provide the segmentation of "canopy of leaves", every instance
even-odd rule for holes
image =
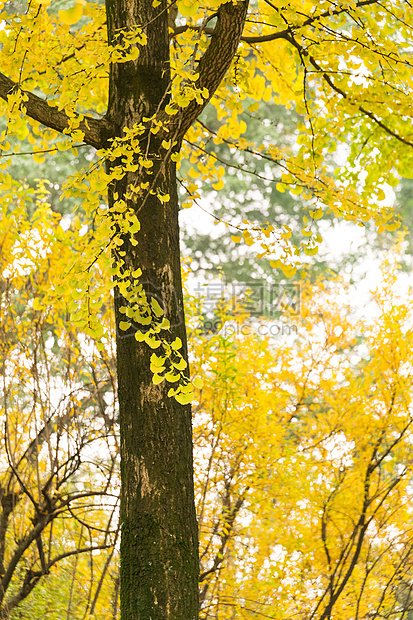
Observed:
[[[194,300],[188,299],[187,310],[191,339],[192,373],[204,379],[194,406],[195,482],[201,541],[201,618],[226,619],[230,612],[247,619],[262,615],[273,618],[364,618],[377,609],[380,617],[401,619],[413,606],[410,590],[412,563],[411,481],[412,477],[412,303],[397,295],[398,263],[390,257],[383,267],[383,281],[374,294],[374,319],[357,319],[349,310],[348,290],[342,281],[303,288],[300,312],[286,312],[277,324],[251,322],[245,309],[221,307],[223,328],[220,335],[205,335],[199,328],[199,310]],[[53,295],[64,267],[66,256],[56,254],[56,245],[70,253],[76,229],[64,230],[44,200],[43,189],[19,197],[20,202],[36,201],[30,221],[24,208],[2,216],[1,310],[2,418],[3,435],[1,471],[2,521],[0,544],[3,586],[12,617],[59,618],[64,614],[116,617],[117,593],[116,549],[118,480],[116,387],[113,376],[113,339],[100,351],[66,320],[69,301],[64,295]],[[107,312],[100,318],[113,335],[113,320]]]
[[[223,334],[195,340],[194,369],[205,377],[195,410],[196,477],[201,538],[201,618],[290,618],[339,619],[376,617],[401,619],[413,609],[411,593],[412,549],[412,359],[412,303],[396,295],[397,268],[391,259],[384,266],[382,283],[374,295],[374,318],[358,320],[350,313],[344,285],[339,283],[303,289],[301,314],[289,316],[283,338],[263,338],[249,323],[225,322]],[[261,323],[261,333],[269,333],[269,322]]]
[[[246,2],[177,0],[177,18],[170,23],[170,82],[149,116],[142,113],[136,123],[114,128],[107,110],[109,68],[132,65],[146,52],[148,23],[120,29],[108,42],[105,7],[95,2],[76,2],[68,8],[53,0],[34,0],[27,3],[1,3],[0,111],[7,123],[1,134],[0,192],[4,227],[2,242],[3,348],[2,352],[4,436],[2,562],[2,592],[11,611],[61,558],[57,544],[43,541],[53,539],[51,519],[62,532],[64,512],[73,517],[72,540],[81,545],[87,530],[96,535],[101,552],[114,544],[116,499],[111,494],[117,453],[112,429],[105,435],[109,483],[97,474],[88,444],[108,425],[99,408],[86,406],[90,384],[97,393],[102,378],[93,379],[93,365],[103,361],[113,339],[113,324],[105,319],[110,290],[115,286],[126,301],[118,328],[125,332],[137,325],[135,339],[158,351],[150,360],[155,383],[175,383],[168,393],[184,405],[200,390],[197,413],[198,503],[202,534],[201,598],[205,617],[225,618],[228,603],[240,617],[258,613],[282,617],[344,618],[377,616],[400,619],[410,608],[411,335],[410,306],[393,299],[388,285],[376,296],[380,310],[376,323],[354,326],[345,311],[323,294],[295,323],[304,333],[300,347],[272,347],[266,340],[211,338],[194,355],[195,374],[205,375],[206,387],[188,381],[179,338],[169,342],[164,336],[171,326],[160,307],[147,298],[140,282],[140,265],[125,264],[125,239],[131,249],[139,244],[139,210],[153,197],[167,210],[172,196],[151,171],[173,161],[181,169],[185,208],[200,201],[202,185],[208,183],[218,192],[225,183],[225,169],[215,146],[232,157],[225,165],[261,166],[278,193],[301,195],[306,208],[299,237],[280,209],[275,220],[263,222],[252,210],[225,223],[234,228],[232,242],[253,246],[287,277],[294,275],[301,256],[315,256],[322,239],[315,223],[327,213],[361,226],[372,220],[380,232],[397,229],[399,221],[386,203],[385,189],[412,171],[412,91],[411,44],[413,9],[407,0],[265,1],[252,2],[244,25]],[[82,218],[74,218],[66,232],[46,207],[41,187],[36,210],[33,204],[33,188],[14,180],[7,168],[26,139],[38,162],[53,148],[76,156],[79,143],[98,149],[97,157],[63,184],[67,198],[82,205]],[[271,130],[249,137],[242,113],[255,113],[263,102],[285,107],[296,122],[294,143],[283,143]],[[99,497],[111,497],[109,509],[94,505],[101,528],[82,518],[92,491],[91,470],[97,477]],[[242,40],[223,79],[214,72],[221,50],[230,50],[237,31]],[[106,204],[107,189],[136,172],[136,180]],[[210,126],[196,119],[210,99],[218,122]],[[75,377],[59,352],[63,345],[83,369]],[[343,161],[334,169],[330,154],[338,149]],[[79,467],[85,477],[81,491],[76,479]],[[85,604],[91,612],[98,585]],[[161,148],[150,148],[155,135]],[[29,225],[25,212],[36,214]]]
[[[43,618],[77,617],[86,597],[88,606],[102,613],[111,609],[112,602],[104,595],[98,600],[103,581],[109,578],[107,571],[118,532],[118,499],[119,491],[113,342],[109,343],[104,352],[97,353],[95,345],[68,321],[68,303],[57,292],[62,267],[73,255],[76,226],[66,231],[58,224],[62,217],[53,213],[45,202],[44,188],[22,191],[20,186],[13,195],[13,209],[4,201],[1,206],[0,229],[0,335],[1,401],[0,496],[0,618],[16,617]],[[109,302],[101,321],[113,324]],[[26,599],[34,589],[30,605]],[[50,573],[54,576],[48,586],[47,581]]]

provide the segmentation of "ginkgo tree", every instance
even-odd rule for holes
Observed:
[[[34,159],[41,160],[52,149],[74,149],[84,143],[96,148],[96,157],[87,170],[77,171],[66,183],[66,193],[81,202],[87,220],[78,232],[84,244],[76,247],[61,284],[48,293],[66,299],[72,322],[103,349],[109,343],[99,316],[107,285],[98,275],[103,272],[112,276],[117,328],[117,367],[119,390],[122,489],[121,600],[123,618],[196,618],[198,613],[198,556],[193,487],[190,404],[195,388],[189,377],[180,270],[177,173],[182,157],[193,163],[181,185],[186,195],[183,207],[199,202],[200,185],[211,182],[217,192],[225,181],[225,161],[219,162],[211,145],[222,141],[253,159],[264,159],[278,189],[302,195],[309,202],[300,244],[294,248],[288,223],[259,225],[245,219],[234,228],[233,242],[255,243],[287,277],[294,275],[300,254],[313,255],[322,239],[311,224],[328,210],[360,225],[372,218],[380,230],[397,227],[397,220],[385,203],[385,184],[396,185],[398,174],[408,174],[411,167],[411,64],[410,44],[413,10],[406,0],[283,1],[233,2],[186,0],[107,0],[106,6],[84,0],[62,8],[57,0],[31,0],[24,4],[2,3],[0,96],[8,127],[0,137],[2,157],[1,189],[13,195],[13,184],[6,168],[10,158],[18,153],[19,140],[27,137],[33,145]],[[273,145],[270,138],[256,145],[243,138],[244,126],[237,118],[247,100],[252,113],[268,100],[295,108],[302,119],[297,127],[297,145],[284,149]],[[324,154],[349,143],[347,162],[335,172],[324,160]],[[220,126],[214,133],[196,120],[209,101],[215,107]]]
[[[323,618],[378,617],[401,620],[413,611],[411,590],[412,552],[412,397],[412,292],[400,286],[399,255],[392,256],[383,264],[382,279],[370,302],[370,318],[351,311],[352,291],[342,280],[303,285],[300,314],[290,305],[281,319],[288,337],[268,338],[269,319],[251,319],[244,305],[223,301],[218,310],[223,332],[211,335],[203,329],[198,298],[186,298],[192,373],[204,376],[204,386],[196,391],[194,410],[195,498],[200,537],[200,617],[219,620],[231,617]],[[114,338],[115,334],[108,273],[100,276],[107,284],[105,309],[100,318],[111,338],[106,349],[98,351],[96,342],[66,320],[67,301],[50,293],[64,281],[68,258],[82,240],[76,219],[67,230],[63,219],[49,209],[44,187],[22,191],[16,183],[12,211],[2,195],[0,282],[0,358],[2,371],[0,455],[0,617],[9,620],[16,618],[118,617],[118,433]]]
[[[412,584],[412,475],[413,471],[412,428],[412,304],[404,286],[400,287],[398,262],[393,255],[383,265],[382,278],[369,303],[368,314],[350,311],[354,292],[341,281],[303,287],[302,311],[283,318],[297,328],[295,342],[291,337],[274,339],[260,336],[242,316],[237,328],[233,317],[223,317],[223,334],[193,337],[194,369],[203,368],[206,379],[194,409],[195,472],[197,505],[200,530],[200,618],[213,619],[260,617],[286,619],[293,617],[317,620],[359,618],[407,618],[413,611]]]

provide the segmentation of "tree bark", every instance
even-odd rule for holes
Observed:
[[[136,341],[133,327],[126,332],[117,331],[117,361],[121,456],[121,556],[120,579],[122,620],[196,620],[198,616],[198,546],[193,483],[191,410],[167,396],[171,384],[154,385],[150,368],[151,350],[148,344]],[[178,151],[185,133],[211,98],[230,65],[238,47],[247,12],[248,0],[221,5],[210,45],[198,65],[195,87],[208,90],[203,102],[194,101],[171,117],[163,110],[168,102],[170,86],[168,8],[171,4],[164,0],[154,9],[152,0],[106,0],[108,43],[117,43],[123,32],[141,24],[147,36],[147,44],[142,46],[137,60],[111,64],[109,79],[109,100],[107,114],[100,120],[88,116],[80,125],[85,142],[97,148],[110,148],[110,139],[123,137],[125,127],[130,129],[154,115],[170,129],[154,134],[148,131],[140,137],[142,147],[153,164],[150,175],[141,170],[126,173],[110,185],[108,193],[109,208],[114,209],[117,196],[125,200],[137,215],[141,226],[135,247],[126,234],[121,249],[124,270],[142,269],[140,280],[161,302],[171,326],[169,336],[172,342],[178,336],[183,344],[182,355],[188,362],[180,264],[178,206],[175,164],[169,156],[160,157],[162,140],[173,138],[177,143],[173,150]],[[63,132],[68,125],[68,116],[32,93],[26,93],[25,106],[28,115],[49,127]],[[171,197],[164,205],[151,192],[127,199],[128,187],[155,180],[157,190]],[[0,72],[0,95],[4,100],[18,85]],[[126,318],[120,309],[129,303],[115,290],[116,325]],[[108,170],[122,161],[108,162]]]
[[[172,384],[165,382],[155,387],[149,361],[153,352],[146,343],[136,342],[133,328],[126,332],[117,332],[117,361],[121,448],[121,548],[120,591],[122,620],[195,620],[198,616],[198,547],[193,482],[191,413],[189,405],[183,406],[166,395]],[[143,171],[128,173],[109,188],[109,206],[114,207],[114,194],[125,196],[128,186],[156,180],[156,189],[170,196],[170,201],[163,205],[155,195],[146,193],[128,204],[136,212],[141,227],[134,247],[126,236],[120,250],[125,252],[125,269],[142,269],[140,282],[158,298],[171,325],[169,337],[173,340],[178,337],[183,341],[185,359],[187,354],[181,278],[178,215],[178,201],[175,164],[169,157],[164,162],[158,157],[163,137],[148,133],[141,140],[153,163],[150,176]],[[165,1],[154,10],[151,2],[129,0],[108,0],[107,7],[109,42],[119,29],[132,28],[137,24],[148,25],[145,30],[149,42],[141,49],[138,61],[111,65],[108,120],[115,129],[114,136],[122,136],[124,126],[129,128],[158,112],[166,105],[170,86],[168,18]],[[128,302],[119,295],[115,295],[116,324],[126,319],[119,309]]]
[[[132,328],[127,334],[117,331],[117,361],[119,409],[121,436],[121,528],[121,607],[123,620],[197,619],[198,605],[198,585],[197,526],[194,505],[192,455],[191,414],[189,405],[183,406],[166,395],[172,384],[153,385],[149,359],[153,352],[146,343],[136,342]],[[171,338],[180,337],[185,347],[184,357],[187,358],[179,255],[178,208],[174,166],[171,161],[165,167],[162,180],[162,189],[170,194],[171,200],[166,206],[161,204],[156,197],[150,196],[139,214],[141,227],[138,246],[131,246],[126,238],[122,249],[126,251],[125,266],[134,269],[138,266],[142,269],[141,280],[163,303],[165,313],[171,324]],[[113,187],[121,196],[127,183],[138,181],[133,175],[127,175]],[[126,318],[119,310],[126,302],[120,295],[115,295],[116,323]],[[109,205],[113,200],[113,192],[109,193]]]
[[[150,366],[150,357],[153,352],[146,343],[136,342],[133,333],[118,333],[117,342],[118,392],[121,436],[121,528],[121,607],[123,620],[196,620],[198,611],[198,558],[197,527],[194,504],[193,485],[191,417],[190,405],[183,406],[167,396],[171,384],[167,382],[154,386]],[[165,314],[171,322],[171,338],[180,337],[185,347],[184,357],[187,359],[180,270],[178,227],[178,209],[173,166],[169,165],[165,171],[164,185],[172,199],[165,208],[155,197],[148,200],[140,213],[141,228],[138,247],[122,247],[127,253],[127,265],[142,268],[141,281],[148,284],[162,298]],[[121,296],[116,296],[116,323],[125,318],[119,311],[120,306],[126,304]]]
[[[153,385],[150,367],[151,350],[146,343],[137,342],[132,330],[117,334],[117,359],[121,444],[121,550],[120,591],[122,620],[197,620],[199,603],[198,584],[199,571],[197,529],[193,489],[191,406],[183,406],[167,396],[170,384]],[[136,61],[111,66],[107,120],[114,129],[114,136],[121,137],[125,126],[130,128],[153,115],[170,126],[169,135],[162,130],[156,135],[146,132],[140,141],[153,163],[150,176],[145,177],[143,172],[129,173],[109,188],[109,206],[113,206],[115,194],[125,197],[129,185],[139,187],[142,182],[156,180],[156,189],[170,196],[170,202],[162,205],[156,196],[148,193],[127,205],[135,211],[141,227],[134,247],[126,237],[121,248],[124,252],[125,269],[142,269],[141,281],[162,299],[165,314],[171,325],[170,339],[181,338],[183,345],[183,356],[187,360],[187,351],[182,292],[179,243],[178,202],[175,165],[169,156],[163,159],[159,155],[163,137],[176,139],[178,149],[186,131],[206,104],[192,103],[171,119],[163,110],[168,102],[170,86],[168,12],[165,0],[155,9],[151,0],[106,0],[109,41],[121,30],[142,24],[148,40]],[[211,97],[228,68],[236,51],[246,15],[247,2],[229,3],[220,7],[215,36],[199,65],[197,87],[207,89]],[[119,310],[127,302],[117,294],[115,306],[117,324],[126,317]]]

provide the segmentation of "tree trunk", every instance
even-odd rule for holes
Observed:
[[[210,99],[227,71],[237,50],[247,13],[248,1],[226,2],[219,7],[210,43],[196,67],[197,78],[190,82],[203,94],[204,100],[194,99],[184,110],[175,105],[176,116],[170,117],[163,109],[168,102],[170,85],[168,7],[173,10],[174,2],[149,0],[106,0],[108,42],[117,44],[127,31],[141,25],[147,37],[147,44],[141,46],[138,60],[110,64],[108,110],[104,118],[82,115],[78,120],[85,142],[98,149],[110,147],[110,139],[124,136],[124,128],[131,129],[143,121],[149,131],[140,137],[142,149],[153,162],[152,174],[145,177],[145,171],[126,172],[122,179],[112,182],[108,192],[109,208],[115,208],[116,194],[135,211],[141,226],[136,247],[126,235],[121,246],[123,269],[142,270],[140,281],[160,299],[171,325],[169,339],[179,337],[183,343],[182,354],[187,361],[187,349],[181,284],[177,193],[175,164],[162,147],[162,140],[176,139],[175,151],[179,150],[184,135]],[[193,485],[191,407],[181,405],[167,395],[170,384],[153,385],[150,367],[151,350],[147,344],[136,341],[132,328],[126,332],[117,331],[118,388],[121,444],[121,606],[122,620],[195,620],[198,616],[198,547]],[[25,91],[25,112],[35,120],[57,131],[67,132],[69,118],[64,110],[50,105],[41,97]],[[157,190],[170,195],[170,201],[163,204],[149,192],[134,199],[127,197],[129,187],[155,181]],[[19,85],[0,72],[0,97],[7,101],[10,93],[20,89]],[[155,116],[170,127],[170,132],[150,133],[147,119]],[[119,310],[128,303],[119,294],[115,296],[116,325],[126,317]],[[109,169],[123,161],[108,163]],[[120,252],[113,257],[119,261]]]
[[[133,333],[123,333],[118,330],[117,341],[118,394],[121,436],[121,528],[121,607],[123,620],[196,620],[198,612],[198,562],[197,527],[194,504],[192,457],[191,413],[189,405],[183,406],[166,395],[172,384],[153,385],[149,359],[153,352],[146,343],[137,342]],[[126,243],[121,247],[126,253],[126,263],[142,269],[141,281],[147,283],[162,299],[166,315],[171,324],[172,339],[180,337],[185,346],[184,356],[187,360],[180,270],[178,224],[178,209],[174,166],[170,162],[165,170],[164,188],[168,190],[172,200],[165,206],[152,196],[139,213],[141,227],[136,248]],[[117,323],[126,318],[118,310],[125,302],[120,295],[115,301]],[[127,175],[121,184],[129,180]]]
[[[133,328],[126,332],[117,331],[117,360],[121,446],[121,600],[122,620],[195,620],[198,616],[198,546],[193,483],[191,413],[189,405],[183,406],[166,395],[172,384],[153,385],[150,358],[153,352],[146,343],[136,342]],[[129,173],[110,187],[108,205],[114,207],[114,193],[124,197],[128,186],[156,179],[156,188],[170,195],[170,201],[163,205],[156,196],[146,193],[136,201],[127,203],[137,214],[141,227],[137,236],[138,246],[133,246],[126,236],[123,245],[125,268],[143,270],[139,281],[158,298],[171,325],[169,337],[173,340],[178,336],[183,342],[183,356],[187,359],[186,335],[183,308],[179,240],[178,207],[175,164],[168,158],[163,162],[156,156],[161,152],[160,137],[147,133],[141,140],[153,163],[150,177],[141,171]],[[155,10],[151,1],[123,0],[108,0],[107,7],[109,42],[118,29],[132,28],[137,24],[150,24],[145,30],[148,38],[137,61],[112,65],[110,76],[109,107],[107,117],[117,136],[122,136],[124,127],[131,127],[156,113],[166,105],[169,82],[169,52],[168,15],[165,1]],[[118,310],[128,303],[119,295],[115,295],[116,325],[126,317]]]

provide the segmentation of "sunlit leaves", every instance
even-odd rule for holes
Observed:
[[[99,320],[103,297],[116,286],[125,298],[130,312],[118,327],[156,350],[161,349],[168,363],[155,380],[164,379],[186,389],[186,371],[170,340],[170,327],[161,307],[140,288],[138,270],[123,270],[125,239],[134,247],[139,244],[139,210],[151,196],[156,196],[162,208],[169,209],[172,194],[152,171],[170,157],[182,174],[183,207],[199,207],[204,188],[217,193],[226,187],[226,170],[256,175],[255,162],[264,163],[263,183],[304,201],[300,240],[294,239],[286,219],[257,224],[252,217],[233,223],[230,216],[222,221],[231,231],[233,242],[252,249],[286,277],[293,277],[302,257],[315,255],[322,240],[316,222],[329,213],[360,225],[374,220],[379,232],[396,229],[400,223],[386,203],[386,184],[393,186],[399,174],[406,174],[412,167],[410,136],[411,82],[409,47],[411,9],[400,3],[342,4],[332,11],[329,2],[257,3],[251,6],[242,41],[227,73],[214,94],[201,81],[202,56],[209,47],[220,3],[214,0],[201,5],[195,0],[179,0],[177,27],[171,34],[171,80],[156,113],[146,116],[105,144],[88,170],[80,170],[65,182],[66,195],[81,202],[85,220],[72,218],[72,254],[57,286],[63,289],[71,322],[104,347],[107,335]],[[81,125],[86,115],[102,119],[107,107],[107,79],[110,64],[133,63],[147,42],[144,24],[119,31],[107,42],[105,8],[99,3],[78,1],[63,9],[54,1],[31,3],[23,14],[14,13],[14,7],[3,8],[4,27],[0,32],[2,71],[17,83],[0,107],[8,126],[0,138],[1,167],[5,169],[14,153],[14,142],[28,138],[36,164],[44,161],[49,145],[58,150],[73,149],[86,138]],[[270,129],[257,142],[248,136],[248,120],[267,102],[295,109],[297,116],[295,132],[280,145],[271,131],[271,118],[262,119]],[[56,140],[57,133],[26,117],[27,91],[36,91],[53,110],[64,111],[69,120],[64,139]],[[211,95],[217,124],[210,128],[201,121],[192,125],[179,152],[174,123],[196,104],[201,108]],[[113,183],[131,173],[139,178],[107,207],[106,196]],[[142,146],[146,136],[160,138],[160,153]],[[229,158],[224,160],[217,151],[222,144],[228,148]],[[5,192],[11,181],[6,173],[1,180]]]
[[[358,319],[350,312],[351,293],[341,282],[303,288],[301,315],[290,315],[274,340],[260,336],[258,326],[248,332],[223,319],[221,334],[194,337],[195,369],[203,369],[204,385],[195,405],[196,487],[201,538],[201,618],[226,619],[229,609],[243,618],[261,614],[282,619],[298,616],[320,618],[328,607],[331,588],[337,595],[332,604],[332,616],[341,620],[356,616],[356,610],[376,609],[385,618],[401,613],[411,605],[410,597],[402,597],[403,583],[408,583],[413,560],[411,553],[411,478],[413,466],[411,405],[413,396],[411,324],[413,309],[411,301],[396,294],[397,262],[392,256],[383,266],[382,281],[373,296],[375,318]]]
[[[113,322],[108,289],[105,296],[106,304],[99,307],[99,324],[93,332],[95,338],[103,338],[103,326],[110,339],[103,339],[105,347],[99,352],[88,332],[88,326],[79,331],[69,319],[69,304],[82,300],[77,284],[65,270],[77,250],[79,226],[63,229],[60,215],[52,212],[47,202],[47,189],[41,182],[35,189],[10,181],[1,194],[0,240],[2,250],[0,258],[0,358],[2,371],[0,487],[4,490],[1,509],[4,526],[0,534],[0,546],[2,550],[2,591],[12,614],[16,605],[21,603],[19,613],[38,619],[46,615],[57,620],[70,605],[86,607],[91,603],[83,590],[74,585],[70,594],[70,583],[74,576],[92,592],[91,570],[104,579],[112,556],[110,552],[116,540],[117,437],[113,432],[116,416],[114,403],[111,411],[105,398],[113,385]],[[31,584],[40,588],[30,596],[24,578],[26,571],[35,571],[39,579]],[[107,609],[111,597],[110,589],[95,598],[97,609]],[[47,575],[49,589],[44,592],[41,577]],[[4,500],[10,490],[13,501],[9,508]],[[94,303],[95,290],[90,290],[90,304]]]
[[[58,13],[59,19],[62,23],[70,26],[76,24],[81,18],[83,14],[83,3],[79,2],[76,2],[73,7],[66,10],[60,10]]]

